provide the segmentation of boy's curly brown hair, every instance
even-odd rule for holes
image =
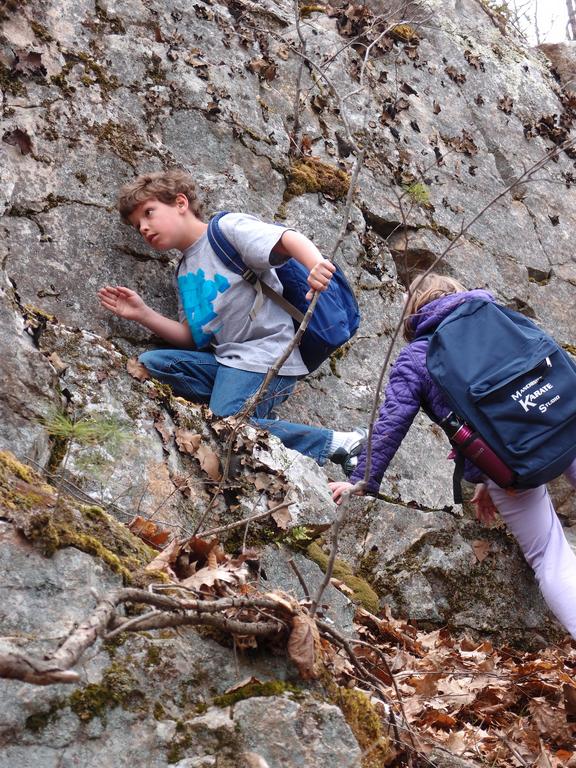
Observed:
[[[184,194],[189,202],[191,212],[198,218],[202,218],[202,204],[199,198],[196,186],[191,176],[186,172],[176,167],[165,171],[155,172],[140,175],[120,189],[117,201],[117,207],[124,222],[129,223],[129,217],[138,206],[147,200],[154,198],[165,204],[173,205],[178,194]]]

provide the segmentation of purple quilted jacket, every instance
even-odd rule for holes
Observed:
[[[413,319],[414,341],[403,348],[391,370],[383,404],[373,428],[371,470],[366,489],[368,493],[377,493],[384,474],[419,410],[422,406],[440,422],[451,410],[442,393],[429,374],[426,364],[428,340],[418,338],[430,333],[462,302],[480,298],[494,301],[493,295],[483,290],[473,290],[467,292],[448,295],[422,306]],[[363,479],[366,465],[366,450],[359,457],[358,464],[349,481],[355,483]],[[464,477],[472,482],[481,482],[481,474],[474,466],[466,462]]]

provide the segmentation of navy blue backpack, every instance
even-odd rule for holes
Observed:
[[[462,303],[442,321],[430,338],[427,356],[427,367],[457,415],[480,434],[497,455],[515,474],[514,488],[533,488],[545,483],[561,474],[576,457],[576,364],[556,342],[525,316],[491,302],[481,299]]]
[[[303,335],[299,347],[303,361],[309,371],[313,371],[337,349],[350,339],[357,331],[360,320],[359,308],[351,288],[342,271],[337,267],[327,290],[321,292],[307,329]],[[227,267],[255,286],[259,283],[262,292],[289,313],[293,319],[295,330],[300,325],[309,304],[305,297],[309,289],[307,281],[308,272],[305,267],[293,259],[275,269],[283,287],[283,295],[279,294],[263,282],[244,263],[241,256],[224,236],[218,222],[228,212],[224,211],[217,214],[210,219],[207,234],[211,247]]]

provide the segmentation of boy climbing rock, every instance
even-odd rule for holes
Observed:
[[[135,321],[166,341],[171,348],[146,351],[139,358],[153,377],[171,385],[176,394],[194,402],[207,403],[215,415],[224,417],[238,412],[249,397],[259,389],[267,371],[288,346],[295,334],[291,316],[267,296],[226,266],[210,245],[194,180],[179,168],[139,176],[120,190],[118,208],[123,220],[134,227],[151,246],[158,251],[179,250],[182,255],[176,270],[179,320],[170,319],[150,308],[135,291],[123,286],[107,286],[97,292],[101,305],[119,317]],[[328,287],[335,268],[304,235],[292,229],[263,222],[248,214],[229,213],[219,221],[222,233],[260,280],[280,294],[283,289],[274,269],[292,257],[308,269],[309,298]],[[345,472],[352,470],[367,433],[363,429],[341,432],[271,418],[273,410],[289,396],[299,378],[308,372],[297,346],[285,362],[253,414],[255,423],[273,433],[288,447],[313,458],[321,465],[328,459],[343,465]]]

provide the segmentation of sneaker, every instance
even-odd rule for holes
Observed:
[[[361,427],[357,427],[353,431],[359,434],[358,440],[351,445],[348,449],[339,448],[334,452],[330,458],[331,462],[341,465],[344,473],[348,477],[352,474],[358,463],[358,457],[367,442],[368,434],[368,429]]]

